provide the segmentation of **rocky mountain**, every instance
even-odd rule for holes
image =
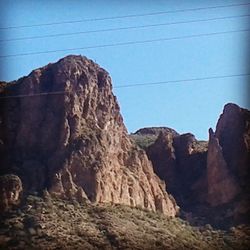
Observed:
[[[154,174],[152,166],[144,151],[131,142],[121,116],[119,106],[115,97],[112,92],[111,78],[107,72],[92,61],[83,56],[67,56],[57,62],[35,70],[27,76],[13,82],[1,84],[0,105],[0,175],[13,174],[20,177],[23,188],[23,194],[41,194],[46,188],[52,196],[69,199],[86,200],[98,203],[110,202],[128,205],[134,207],[140,207],[155,211],[159,211],[169,216],[175,216],[178,210],[175,200],[166,193],[164,183]]]
[[[108,73],[97,64],[83,56],[67,56],[57,62],[32,71],[29,75],[11,83],[0,82],[0,248],[7,249],[241,249],[249,249],[250,239],[250,230],[248,226],[250,215],[249,175],[250,159],[250,111],[233,104],[226,104],[218,121],[215,132],[209,128],[209,141],[198,141],[192,133],[181,134],[167,127],[154,127],[141,129],[131,135],[127,134],[116,98],[113,94],[111,79]],[[221,228],[225,227],[227,231],[215,229],[206,223]],[[175,216],[180,215],[185,221]]]
[[[215,134],[210,128],[209,133],[209,142],[207,162],[208,195],[207,200],[210,206],[216,209],[228,207],[227,217],[236,223],[249,222],[250,214],[250,197],[249,193],[250,187],[249,181],[250,173],[250,111],[242,108],[234,104],[230,103],[225,106],[223,112],[220,117],[217,124]]]
[[[209,142],[197,141],[193,134],[186,134],[180,135],[173,133],[169,130],[161,131],[157,139],[146,148],[147,155],[153,164],[154,170],[160,178],[166,182],[168,191],[174,196],[181,208],[192,213],[196,216],[200,216],[205,217],[207,222],[222,226],[228,225],[234,223],[244,223],[249,222],[250,206],[249,186],[250,150],[250,111],[242,108],[234,104],[227,104],[224,108],[223,112],[218,121],[215,133],[209,128]]]

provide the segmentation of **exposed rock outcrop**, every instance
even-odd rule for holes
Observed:
[[[33,71],[30,75],[4,87],[1,96],[19,95],[19,98],[11,98],[1,99],[0,124],[0,139],[3,143],[0,153],[1,173],[12,172],[17,174],[22,179],[25,192],[35,191],[40,192],[46,188],[51,194],[62,197],[86,197],[93,202],[109,202],[125,204],[132,206],[140,206],[155,211],[160,211],[167,215],[174,216],[178,209],[174,201],[165,191],[165,186],[154,173],[152,167],[144,151],[139,149],[130,141],[120,113],[119,107],[115,97],[112,92],[111,80],[108,73],[90,60],[81,56],[68,56],[55,63]]]
[[[208,193],[208,201],[211,206],[219,208],[226,204],[231,212],[228,216],[232,218],[236,223],[249,222],[250,210],[250,197],[249,193],[250,187],[249,183],[250,171],[250,111],[239,107],[235,104],[230,103],[225,106],[223,111],[217,123],[215,135],[211,129],[209,130],[210,135],[207,165]]]
[[[212,206],[216,206],[224,204],[230,202],[240,192],[240,188],[234,178],[230,173],[226,162],[223,156],[222,147],[220,146],[218,138],[216,138],[212,129],[209,129],[209,142],[207,160],[207,171],[208,191],[208,195],[207,199],[208,203]]]
[[[208,218],[207,222],[219,225],[231,225],[232,223],[240,223],[250,221],[246,219],[250,214],[250,197],[249,193],[250,189],[249,181],[250,157],[250,111],[242,108],[234,104],[227,104],[224,108],[223,112],[218,121],[215,134],[211,128],[209,131],[209,143],[205,142],[197,141],[192,134],[176,135],[169,132],[161,133],[154,143],[146,149],[148,156],[152,161],[155,171],[159,177],[167,183],[168,190],[173,194],[179,204],[184,210],[193,212],[196,215]]]
[[[4,176],[0,176],[0,212],[4,212],[7,211],[14,206],[18,205],[20,203],[22,191],[22,183],[19,177],[14,175],[2,175]]]
[[[246,109],[241,108],[235,104],[230,103],[225,106],[223,112],[218,121],[216,128],[215,136],[217,137],[222,148],[224,158],[227,163],[229,169],[232,173],[238,180],[241,186],[245,186],[246,183],[248,183],[250,175],[250,111]]]
[[[166,182],[169,192],[173,194],[179,204],[184,208],[188,207],[192,204],[206,200],[206,192],[201,192],[201,186],[206,190],[206,179],[204,180],[206,169],[207,142],[198,142],[191,133],[181,135],[174,133],[170,130],[165,132],[161,132],[155,143],[148,147],[146,151],[149,158],[153,164],[154,170],[160,178]]]

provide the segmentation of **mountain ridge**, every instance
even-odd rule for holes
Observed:
[[[173,129],[166,127],[153,127],[141,129],[129,135],[123,121],[118,102],[112,91],[112,82],[108,72],[86,57],[70,55],[55,62],[34,70],[29,75],[9,83],[0,81],[0,246],[9,249],[39,248],[47,250],[51,242],[51,248],[74,249],[83,247],[92,249],[166,249],[248,249],[250,238],[248,225],[250,212],[249,203],[250,129],[250,111],[231,103],[226,105],[218,121],[215,132],[209,129],[209,142],[197,140],[192,133],[180,134]],[[222,228],[228,231],[222,231],[214,228]]]
[[[106,202],[119,203],[134,206],[141,206],[154,211],[158,210],[170,216],[175,216],[178,208],[173,198],[169,197],[165,190],[164,185],[154,173],[152,167],[144,151],[132,144],[127,133],[116,98],[113,94],[111,79],[107,71],[85,57],[72,55],[61,59],[57,62],[32,71],[29,75],[4,87],[1,96],[22,96],[18,98],[1,99],[3,109],[0,110],[1,130],[0,138],[4,145],[0,152],[1,174],[13,173],[21,177],[24,192],[29,193],[36,192],[41,193],[45,188],[53,195],[63,198],[77,197],[95,202]]]

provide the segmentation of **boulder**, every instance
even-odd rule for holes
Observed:
[[[8,175],[4,175],[0,176],[0,210],[1,212],[5,212],[19,204],[21,199],[22,191],[22,183],[19,177],[15,175],[10,174]]]

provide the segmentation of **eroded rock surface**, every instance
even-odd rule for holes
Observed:
[[[207,162],[208,182],[208,201],[211,206],[220,208],[225,204],[229,207],[230,212],[228,217],[232,217],[235,222],[244,223],[249,222],[250,210],[250,197],[249,193],[250,187],[249,183],[250,171],[250,112],[246,109],[241,108],[235,104],[230,103],[225,106],[223,112],[220,117],[217,124],[215,134],[210,130],[210,135],[209,150]]]
[[[22,191],[22,183],[19,177],[11,174],[7,175],[0,176],[0,212],[5,212],[7,211],[14,206],[18,205],[20,203]]]
[[[223,112],[218,121],[216,128],[215,136],[217,137],[222,148],[224,157],[229,169],[232,173],[238,180],[241,186],[245,186],[246,183],[248,183],[250,175],[250,111],[246,109],[241,108],[235,104],[230,103],[225,106]]]
[[[216,206],[224,204],[229,202],[241,191],[234,177],[230,172],[228,168],[228,165],[223,156],[222,147],[220,146],[218,138],[216,138],[212,129],[209,129],[209,142],[207,160],[207,170],[208,190],[208,194],[207,200],[211,206]]]
[[[234,104],[229,103],[225,106],[217,124],[215,134],[211,128],[209,131],[209,142],[197,141],[192,133],[177,135],[170,131],[162,132],[152,145],[146,148],[147,153],[153,164],[154,170],[160,178],[167,183],[167,190],[174,196],[181,208],[187,211],[191,211],[195,215],[201,216],[207,218],[207,222],[217,225],[229,225],[233,223],[244,223],[249,222],[250,208],[249,182],[250,156],[250,111],[242,108]]]
[[[147,209],[161,211],[167,215],[174,216],[178,209],[174,201],[165,191],[165,186],[154,173],[152,167],[144,151],[139,149],[130,141],[122,119],[116,98],[112,92],[111,78],[106,71],[90,60],[81,56],[68,56],[55,63],[33,71],[30,75],[3,87],[1,96],[24,95],[19,98],[13,98],[1,99],[0,117],[1,121],[0,139],[3,145],[0,149],[1,172],[11,171],[17,174],[22,179],[25,191],[42,192],[46,187],[51,194],[62,197],[86,197],[93,202],[110,202],[142,207]]]
[[[198,142],[193,135],[189,133],[180,135],[170,130],[169,131],[161,132],[155,143],[148,147],[146,151],[150,160],[152,161],[155,171],[159,177],[167,183],[167,189],[176,199],[183,209],[184,208],[188,207],[194,203],[200,202],[206,199],[206,179],[204,180],[206,169],[207,142]]]

